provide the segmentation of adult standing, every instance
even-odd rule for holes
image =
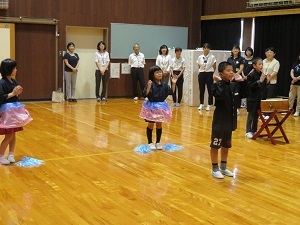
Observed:
[[[298,117],[300,112],[300,53],[299,53],[296,61],[293,65],[290,72],[290,77],[291,75],[292,80],[290,88],[289,97],[289,107],[293,109],[295,97],[297,97],[297,104],[296,109],[294,115]]]
[[[263,73],[267,75],[267,80],[266,84],[267,84],[266,92],[263,97],[263,99],[268,98],[276,98],[277,96],[277,75],[280,68],[280,64],[278,60],[275,59],[276,52],[274,48],[275,47],[270,47],[265,50],[265,53],[266,57],[263,61]]]
[[[254,51],[253,50],[251,47],[247,47],[245,50],[244,67],[242,72],[242,76],[245,81],[247,79],[247,75],[253,70],[253,63],[252,63]]]
[[[133,53],[129,55],[129,59],[128,62],[131,67],[131,72],[133,84],[133,92],[134,100],[138,100],[138,96],[137,85],[138,81],[140,86],[141,91],[143,91],[145,86],[144,72],[145,58],[144,54],[140,52],[140,48],[139,44],[135,43],[133,47],[134,52]]]
[[[75,92],[77,75],[79,64],[79,58],[78,54],[74,52],[75,50],[75,45],[72,41],[67,44],[67,48],[68,52],[64,55],[63,60],[64,58],[65,67],[64,71],[65,75],[66,89],[67,101],[70,102],[77,102],[76,98],[75,97]]]
[[[211,110],[211,105],[213,105],[213,96],[211,90],[211,89],[213,82],[213,76],[214,72],[216,69],[216,60],[214,55],[210,54],[211,46],[210,44],[206,43],[203,46],[203,54],[199,56],[196,62],[197,62],[199,69],[198,80],[200,95],[200,105],[197,110],[203,110],[204,106],[205,85],[207,87],[208,95],[208,104],[206,108],[207,111]]]
[[[101,41],[97,44],[97,52],[95,52],[95,59],[96,69],[95,73],[96,83],[96,88],[95,92],[96,94],[97,102],[103,101],[107,101],[106,92],[107,88],[108,76],[108,69],[110,62],[109,54],[106,50],[106,46],[105,42]],[[102,90],[101,95],[99,94],[101,79],[102,81]]]
[[[162,83],[163,82],[168,83],[169,81],[170,73],[171,57],[168,53],[169,51],[167,45],[162,45],[159,50],[159,55],[157,57],[156,61],[156,65],[160,67],[162,69],[163,73]]]
[[[242,74],[244,67],[244,60],[245,60],[241,55],[240,47],[238,45],[234,45],[231,52],[231,56],[226,60],[232,65],[234,73],[234,77],[233,81],[236,82],[243,82],[244,80],[242,76]],[[241,114],[240,113],[239,108],[241,108],[241,96],[239,96],[237,103],[236,101],[237,107],[237,115]]]

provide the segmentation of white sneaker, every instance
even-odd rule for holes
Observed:
[[[211,110],[211,106],[209,105],[207,105],[206,110],[206,111],[210,111]]]
[[[3,156],[1,157],[0,158],[0,164],[7,165],[11,164],[10,163],[10,161],[6,158]]]
[[[9,156],[8,154],[7,160],[11,163],[15,163],[15,160],[14,155],[10,154]]]
[[[176,103],[176,107],[180,107],[180,103]]]
[[[200,107],[199,105],[198,110],[203,110],[204,106],[203,104],[200,104]]]
[[[269,118],[269,116],[267,115],[265,115],[263,116],[265,120],[268,120]]]
[[[155,145],[153,143],[149,143],[151,144],[148,144],[148,146],[150,149],[151,150],[156,150],[157,149]]]
[[[137,101],[138,99],[138,97],[134,97],[133,100]]]
[[[221,174],[222,174],[229,177],[233,177],[234,175],[231,171],[227,169],[223,170],[220,169]]]
[[[211,170],[211,173],[214,177],[219,179],[223,179],[224,177],[220,171],[213,172],[215,171]]]
[[[156,149],[158,150],[162,150],[163,148],[163,147],[160,143],[156,143]]]
[[[237,115],[240,115],[240,111],[241,110],[237,109]]]
[[[298,112],[300,111],[296,111],[293,116],[296,117],[298,117],[300,113]]]
[[[171,105],[175,107],[176,105],[176,103],[174,103]]]
[[[251,132],[247,132],[245,136],[247,138],[252,139],[253,137],[253,133]]]

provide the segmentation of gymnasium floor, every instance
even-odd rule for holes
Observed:
[[[289,117],[284,126],[291,144],[285,144],[281,138],[276,141],[277,145],[273,145],[266,139],[251,140],[244,138],[246,113],[243,109],[238,119],[238,129],[233,134],[233,147],[229,154],[228,167],[236,172],[236,177],[219,180],[212,177],[210,173],[211,164],[209,154],[211,123],[213,112],[198,111],[196,107],[190,107],[183,105],[179,108],[173,108],[173,118],[170,124],[163,123],[162,143],[171,143],[182,145],[183,149],[177,152],[156,151],[146,155],[140,155],[132,151],[135,147],[146,143],[145,131],[146,123],[138,117],[142,101],[135,102],[130,99],[109,99],[108,103],[98,103],[94,100],[82,100],[77,103],[55,103],[47,102],[25,103],[34,120],[17,135],[16,159],[21,160],[23,156],[28,156],[46,161],[43,166],[32,168],[19,167],[12,165],[0,167],[0,225],[24,224],[33,225],[57,224],[62,225],[74,224],[83,225],[135,225],[182,224],[186,225],[211,224],[227,225],[232,224],[287,224],[291,225],[300,223],[300,165],[299,131],[300,117]]]

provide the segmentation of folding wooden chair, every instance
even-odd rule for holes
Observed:
[[[274,99],[261,100],[261,109],[258,110],[258,115],[262,122],[262,124],[260,128],[257,132],[253,137],[252,139],[255,140],[259,137],[266,137],[266,136],[270,139],[271,143],[275,145],[276,144],[274,139],[277,138],[281,138],[283,137],[286,143],[290,143],[289,142],[288,138],[282,126],[288,117],[292,114],[294,110],[293,109],[289,109],[289,104],[288,99],[274,98]],[[275,134],[279,129],[282,135],[283,136],[274,136]],[[269,118],[267,119],[264,118],[263,113],[265,113],[269,114]],[[283,113],[284,117],[280,120],[277,115]],[[261,134],[263,130],[266,130],[266,134]],[[271,126],[275,127],[271,132],[270,129]]]

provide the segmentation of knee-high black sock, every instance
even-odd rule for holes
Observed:
[[[148,144],[152,143],[152,131],[154,130],[147,127],[146,131],[148,142]]]
[[[160,141],[162,133],[162,128],[158,129],[157,127],[156,132],[156,143],[160,143]]]

